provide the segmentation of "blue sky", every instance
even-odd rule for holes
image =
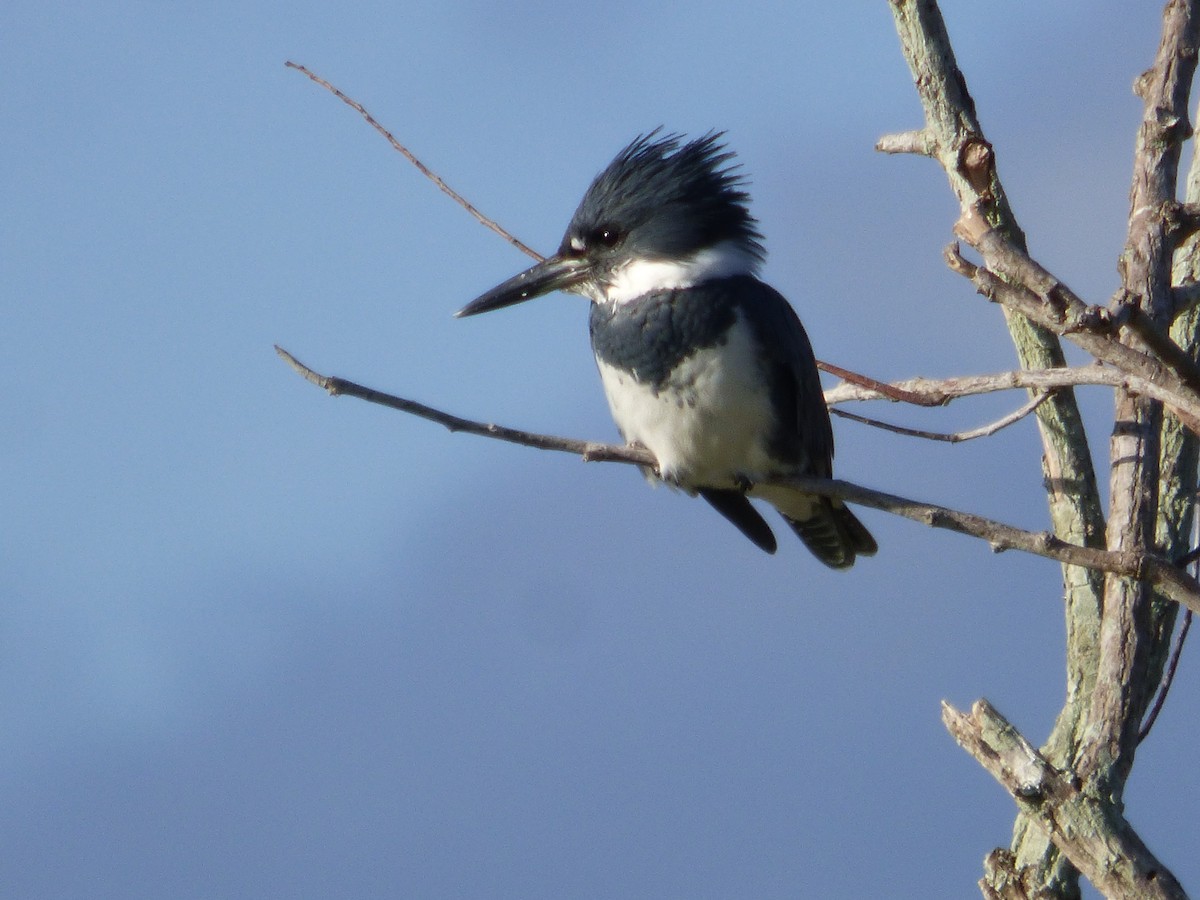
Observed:
[[[746,168],[770,255],[764,276],[796,304],[821,358],[885,378],[1005,370],[1013,359],[997,313],[941,265],[956,208],[932,162],[874,154],[875,138],[922,122],[885,4],[697,4],[688,12],[630,4],[204,4],[8,2],[0,12],[1,369],[6,385],[0,428],[0,887],[20,897],[472,896],[957,897],[972,891],[984,853],[1007,841],[1014,805],[941,728],[938,703],[987,697],[1035,742],[1046,735],[1063,695],[1058,567],[866,511],[882,551],[847,574],[824,571],[795,543],[766,558],[701,503],[648,487],[633,472],[468,437],[307,386],[276,359],[273,342],[318,368],[467,415],[581,438],[615,438],[587,345],[584,301],[562,296],[465,322],[449,314],[527,261],[440,195],[347,108],[282,63],[303,62],[357,98],[453,185],[531,245],[552,250],[589,179],[634,135],[659,125],[690,133],[723,127]],[[947,4],[948,23],[1033,253],[1086,297],[1102,302],[1115,289],[1138,104],[1128,88],[1157,46],[1158,9],[1111,0],[1080,16],[1074,3]],[[839,475],[1039,529],[1046,524],[1035,430],[1027,421],[985,442],[948,448],[836,421]],[[1187,886],[1200,884],[1195,841],[1197,668],[1190,656],[1129,786],[1129,818]],[[1013,396],[891,417],[947,430],[981,424],[1020,402]],[[1083,392],[1102,454],[1109,397]]]

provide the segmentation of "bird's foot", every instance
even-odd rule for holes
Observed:
[[[750,478],[744,474],[740,473],[735,473],[733,479],[736,489],[743,494],[749,493],[754,486],[755,482]]]

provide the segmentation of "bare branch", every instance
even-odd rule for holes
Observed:
[[[1197,525],[1196,516],[1198,465],[1200,458],[1200,441],[1195,434],[1184,430],[1172,416],[1166,416],[1163,424],[1160,455],[1159,520],[1155,544],[1168,555],[1175,555],[1175,565],[1188,569],[1200,558],[1200,547],[1196,546]],[[1193,359],[1200,350],[1200,311],[1180,296],[1180,286],[1194,285],[1200,268],[1200,240],[1194,233],[1178,246],[1172,266],[1172,296],[1170,304],[1174,310],[1174,319],[1170,327],[1171,336],[1178,345],[1188,349]],[[1169,694],[1192,620],[1191,610],[1185,610],[1176,638],[1164,663],[1156,697],[1139,731],[1138,745],[1148,736]],[[1194,208],[1200,200],[1200,153],[1193,142],[1192,157],[1185,183],[1184,196],[1188,207]],[[1159,632],[1163,635],[1175,627],[1169,608],[1163,611]],[[1156,644],[1156,658],[1151,662],[1154,667],[1165,650],[1164,641],[1160,639]],[[1198,566],[1190,569],[1195,577]]]
[[[319,85],[325,88],[361,115],[367,123],[386,139],[393,148],[402,155],[441,190],[482,224],[503,238],[520,251],[538,261],[544,257],[522,242],[493,220],[483,214],[460,194],[444,182],[442,178],[430,169],[402,144],[361,105],[336,87],[301,64],[287,61],[284,66],[297,70]]]
[[[898,434],[930,440],[951,443],[958,443],[990,436],[1027,416],[1050,397],[1050,393],[1038,393],[1019,408],[990,423],[971,430],[950,433],[936,432],[896,425],[834,408],[829,409],[832,414],[876,428]]]
[[[1184,202],[1168,204],[1165,213],[1167,220],[1167,227],[1176,245],[1180,244],[1200,231],[1200,203],[1194,202],[1189,199]],[[1184,135],[1184,141],[1188,135]]]
[[[1032,532],[973,514],[885,493],[840,480],[790,477],[770,480],[812,493],[834,497],[894,514],[931,527],[949,530],[987,541],[995,552],[1013,549],[1076,566],[1122,576],[1150,584],[1164,596],[1188,608],[1200,611],[1200,583],[1167,560],[1150,553],[1129,551],[1117,552],[1071,544],[1047,532]]]
[[[957,742],[1007,790],[1030,821],[1036,824],[1105,897],[1144,900],[1186,900],[1186,895],[1174,876],[1158,861],[1111,802],[1092,795],[1051,765],[1026,739],[985,700],[979,700],[966,715],[943,702],[943,722]]]
[[[1200,392],[1200,369],[1187,353],[1171,338],[1169,333],[1158,325],[1140,306],[1129,306],[1128,311],[1127,326],[1157,358],[1178,375],[1183,382],[1194,391]],[[1174,298],[1173,294],[1165,302],[1169,304],[1173,303]]]
[[[935,157],[937,152],[936,137],[927,129],[917,129],[909,131],[883,135],[876,142],[875,149],[879,152],[890,154],[912,154]]]
[[[466,419],[416,402],[378,391],[338,377],[321,375],[299,361],[286,350],[276,345],[275,351],[294,370],[308,381],[335,396],[343,395],[355,397],[425,419],[444,426],[450,431],[467,433],[540,449],[577,454],[587,461],[613,461],[655,467],[657,462],[649,452],[635,447],[618,447],[601,443],[549,436]]]
[[[1124,293],[1158,327],[1168,326],[1172,313],[1172,263],[1175,246],[1168,212],[1174,205],[1181,143],[1190,133],[1187,108],[1200,45],[1200,5],[1194,0],[1168,0],[1163,13],[1162,35],[1153,66],[1136,81],[1135,89],[1145,102],[1135,147],[1128,235],[1119,265]],[[1154,586],[1137,580],[1107,578],[1099,642],[1101,652],[1085,737],[1076,756],[1075,771],[1095,784],[1093,789],[1119,802],[1135,755],[1140,727],[1158,680],[1154,662],[1161,643],[1169,642],[1169,630],[1158,627],[1164,611],[1155,609]],[[1156,545],[1159,510],[1160,455],[1163,430],[1162,405],[1118,391],[1114,419],[1121,424],[1112,436],[1108,550],[1136,553]],[[1163,364],[1164,372],[1184,383],[1180,395],[1199,396],[1184,373]],[[1165,383],[1163,374],[1150,376]]]
[[[987,541],[994,551],[1014,549],[1077,566],[1118,574],[1152,583],[1166,597],[1200,611],[1200,584],[1179,568],[1150,553],[1118,553],[1072,544],[1046,532],[1032,532],[980,516],[879,491],[841,480],[790,476],[770,479],[771,484],[793,487],[814,494],[829,496],[888,512],[931,527],[953,531]],[[390,395],[338,377],[320,375],[277,345],[276,352],[305,379],[334,395],[352,396],[436,422],[453,431],[459,431],[541,449],[577,454],[587,461],[616,462],[656,468],[656,460],[645,448],[612,445],[540,434],[465,419],[416,402]]]
[[[982,294],[1013,309],[1084,348],[1096,358],[1145,377],[1171,378],[1173,390],[1186,392],[1191,402],[1200,397],[1200,369],[1153,319],[1137,305],[1135,297],[1123,291],[1115,310],[1088,304],[1010,240],[999,230],[991,227],[979,213],[970,209],[956,224],[955,233],[982,254],[987,268],[985,272],[964,259],[953,244],[945,253],[949,268],[973,281]],[[1139,352],[1120,341],[1122,326],[1128,327],[1151,353]],[[1018,285],[1025,290],[1010,290]]]
[[[990,374],[951,377],[944,379],[913,378],[891,384],[888,394],[856,384],[839,384],[824,393],[826,403],[830,405],[854,401],[895,400],[896,392],[917,397],[916,406],[941,406],[963,397],[1016,389],[1044,392],[1069,387],[1093,385],[1120,388],[1155,399],[1169,401],[1172,395],[1152,382],[1100,364],[1090,364],[1077,367],[1036,370],[1019,370]]]
[[[1172,304],[1178,315],[1200,304],[1200,283],[1190,281],[1173,286],[1172,292],[1173,297]]]
[[[1006,277],[1001,277],[991,268],[976,266],[965,259],[953,244],[946,249],[947,262],[952,269],[972,281],[982,295],[1007,307],[1053,332],[1064,336],[1098,359],[1156,386],[1158,395],[1189,428],[1200,433],[1200,391],[1188,385],[1177,371],[1151,356],[1112,338],[1106,309],[1086,305],[1047,272],[1039,293],[1025,285],[1026,278],[1036,283],[1041,277],[1035,273],[1044,270],[992,229],[977,238],[976,248]]]

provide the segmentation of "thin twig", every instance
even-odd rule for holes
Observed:
[[[830,409],[831,414],[897,434],[930,440],[951,443],[958,443],[993,435],[1004,428],[1026,417],[1049,398],[1050,393],[1038,393],[1019,408],[990,423],[971,430],[949,433],[929,431],[889,423],[835,408]]]
[[[403,156],[426,177],[483,225],[502,237],[519,250],[540,262],[544,257],[518,239],[492,219],[486,216],[450,186],[402,144],[359,103],[303,65],[286,60],[285,66],[297,70],[332,93],[339,99],[356,111]]]
[[[1166,597],[1191,609],[1200,610],[1200,584],[1188,574],[1153,554],[1132,551],[1114,552],[1072,544],[1046,532],[1032,532],[977,515],[890,494],[837,479],[786,476],[772,479],[764,483],[795,488],[804,492],[833,497],[888,512],[931,527],[953,531],[987,541],[994,551],[1018,550],[1073,565],[1149,581]],[[368,388],[342,378],[320,375],[277,345],[276,352],[305,379],[335,395],[352,396],[431,420],[450,429],[547,450],[577,454],[587,461],[616,462],[654,468],[657,460],[646,449],[633,446],[620,446],[533,433],[465,419],[428,406]]]
[[[818,360],[817,365],[819,369],[840,378],[847,383],[852,384],[873,392],[880,397],[920,406],[933,406],[942,405],[942,401],[932,400],[926,395],[915,393],[896,385],[890,384],[827,362]]]
[[[1036,370],[1018,370],[989,374],[950,377],[945,379],[913,378],[888,385],[892,390],[887,393],[853,384],[840,384],[823,393],[827,404],[886,399],[894,399],[897,392],[917,397],[919,406],[943,406],[959,398],[1016,389],[1051,391],[1062,388],[1090,385],[1121,388],[1157,399],[1167,398],[1169,394],[1147,380],[1127,374],[1117,369],[1097,364],[1088,364],[1076,367],[1059,367]]]
[[[610,461],[632,463],[654,467],[657,460],[647,451],[631,447],[616,447],[602,443],[550,436],[467,419],[409,400],[389,394],[334,376],[321,375],[299,361],[286,350],[276,345],[275,350],[293,369],[308,381],[335,396],[343,395],[355,397],[425,419],[442,425],[452,432],[460,432],[493,438],[539,449],[578,454],[586,461]]]
[[[1185,608],[1183,618],[1178,628],[1167,665],[1161,679],[1154,702],[1139,731],[1137,741],[1138,746],[1148,737],[1164,705],[1173,683],[1192,620],[1192,611]],[[1174,560],[1174,564],[1182,569],[1193,567],[1193,578],[1197,575],[1195,563],[1200,560],[1200,547],[1195,547]],[[1197,525],[1193,519],[1193,535]]]
[[[1193,613],[1191,609],[1185,609],[1183,617],[1175,637],[1169,660],[1153,704],[1138,733],[1137,741],[1139,745],[1148,737],[1164,705],[1174,680],[1181,655],[1190,627]]]

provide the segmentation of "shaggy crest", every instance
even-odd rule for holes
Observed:
[[[647,258],[679,258],[724,241],[734,241],[758,262],[766,255],[756,221],[748,209],[749,195],[742,189],[746,182],[735,166],[724,165],[736,156],[720,142],[723,132],[711,132],[686,144],[678,133],[660,136],[659,128],[634,140],[594,179],[573,217],[560,250],[566,254],[583,248],[617,244],[629,234],[636,243],[623,249]]]

